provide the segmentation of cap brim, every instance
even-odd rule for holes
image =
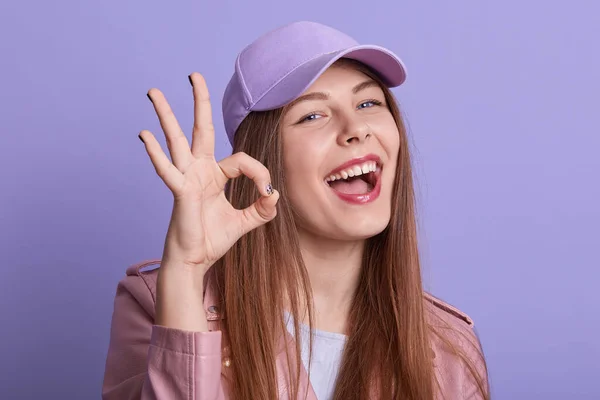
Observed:
[[[324,72],[334,63],[341,58],[347,58],[359,61],[373,69],[388,87],[395,87],[400,85],[406,80],[406,69],[401,59],[393,53],[385,48],[373,45],[360,45],[337,52],[329,53],[303,63],[278,81],[251,107],[251,111],[264,111],[279,108],[291,102],[307,90],[318,78]]]

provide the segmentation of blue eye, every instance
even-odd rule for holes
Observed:
[[[382,104],[380,101],[376,100],[369,100],[362,103],[357,107],[360,109],[365,108],[369,108],[375,106],[381,105]],[[365,106],[366,105],[368,106]]]
[[[375,106],[380,106],[384,103],[378,100],[372,99],[370,100],[364,101],[358,105],[357,109],[371,108]],[[321,115],[315,112],[313,112],[301,118],[296,124],[301,124],[306,122],[310,122],[323,117],[323,115]]]
[[[312,113],[302,118],[297,122],[300,123],[307,122],[315,120],[321,117],[321,116],[315,113]]]

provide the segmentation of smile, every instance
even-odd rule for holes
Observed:
[[[371,154],[363,157],[353,159],[343,164],[332,171],[325,177],[324,181],[340,199],[346,202],[354,204],[363,204],[371,202],[375,200],[379,197],[381,189],[381,178],[382,164],[380,158],[375,155]]]

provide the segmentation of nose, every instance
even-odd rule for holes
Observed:
[[[337,140],[340,146],[346,146],[352,144],[364,143],[372,134],[371,130],[369,126],[365,121],[358,118],[353,118],[355,119],[348,118],[345,125],[341,130]]]

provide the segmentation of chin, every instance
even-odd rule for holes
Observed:
[[[337,225],[340,232],[340,239],[347,240],[361,240],[373,237],[384,231],[389,224],[390,219],[388,215],[387,217],[371,218],[346,218]]]

